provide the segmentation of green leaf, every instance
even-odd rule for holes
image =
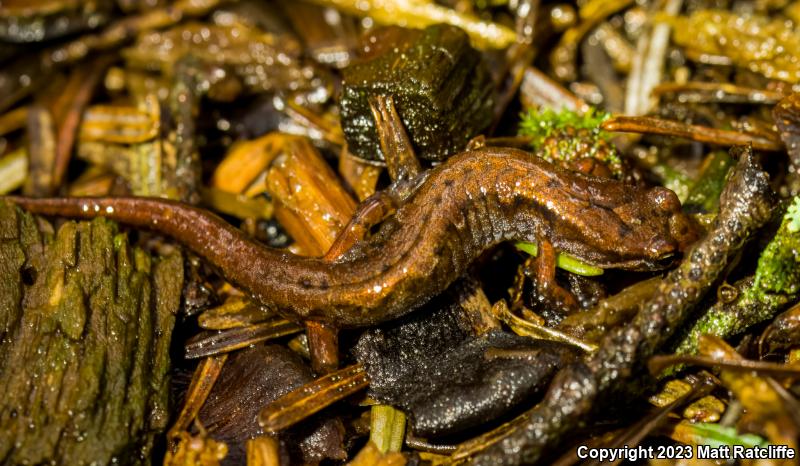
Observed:
[[[583,276],[598,276],[603,274],[603,269],[584,262],[577,258],[566,253],[558,252],[556,260],[556,266],[564,270]],[[538,256],[538,246],[536,243],[522,242],[516,242],[515,247],[519,250],[525,252],[534,257]]]
[[[708,445],[715,448],[725,445],[740,445],[749,448],[757,446],[766,447],[768,442],[760,436],[753,434],[739,434],[735,427],[726,427],[719,424],[705,423],[692,424],[691,428],[696,436],[697,444]]]
[[[371,409],[370,439],[378,448],[382,453],[393,452],[399,452],[403,445],[405,429],[405,414],[401,411],[389,405],[373,405]]]

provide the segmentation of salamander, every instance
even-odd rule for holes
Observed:
[[[266,247],[208,211],[177,202],[147,198],[61,198],[41,199],[7,197],[32,213],[77,218],[102,217],[169,235],[216,266],[228,281],[250,293],[259,303],[296,319],[322,321],[341,328],[368,326],[410,313],[452,283],[485,250],[506,240],[534,242],[568,253],[597,267],[636,270],[656,270],[666,267],[695,236],[691,221],[681,212],[679,200],[673,192],[662,187],[645,188],[564,170],[524,151],[509,148],[485,147],[455,155],[448,161],[420,175],[417,187],[370,238],[360,241],[335,260],[303,257]]]

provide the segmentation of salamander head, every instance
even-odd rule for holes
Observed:
[[[683,251],[698,237],[697,230],[689,217],[681,211],[681,204],[674,192],[666,188],[656,187],[650,189],[638,191],[630,201],[615,207],[613,211],[624,226],[611,236],[618,235],[619,246],[616,251],[622,260],[620,266],[629,269],[649,270],[663,268],[672,264],[676,258],[678,253]]]
[[[559,250],[600,268],[620,268],[630,270],[658,270],[669,266],[697,237],[697,230],[691,219],[682,212],[680,202],[674,192],[662,187],[644,188],[612,179],[605,179],[564,170],[526,153],[495,150],[498,163],[509,176],[506,184],[515,188],[507,189],[509,206],[522,218],[520,232],[525,241],[537,241],[537,235],[545,238]],[[490,160],[489,154],[483,154],[483,160]],[[505,169],[510,164],[515,170]]]

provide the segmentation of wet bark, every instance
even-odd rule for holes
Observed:
[[[155,435],[165,429],[168,421],[168,378],[170,337],[180,301],[183,278],[183,260],[178,253],[159,259],[129,245],[127,235],[119,233],[114,223],[103,219],[86,222],[67,222],[54,233],[50,225],[5,203],[0,204],[0,392],[0,464],[108,464],[115,460],[123,464],[148,464]]]

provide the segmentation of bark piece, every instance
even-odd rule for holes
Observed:
[[[116,461],[122,464],[148,464],[154,436],[165,429],[168,418],[168,379],[170,338],[180,301],[183,279],[183,260],[178,253],[158,260],[137,248],[132,248],[113,222],[101,219],[90,222],[66,222],[54,235],[49,225],[5,203],[0,204],[0,391],[0,463],[9,464],[107,464]]]

